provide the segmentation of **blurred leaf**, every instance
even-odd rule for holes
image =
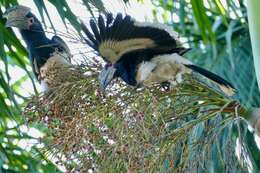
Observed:
[[[211,27],[211,23],[207,15],[206,16],[206,11],[201,0],[197,1],[198,0],[191,0],[192,7],[194,15],[195,18],[197,22],[202,35],[202,37],[205,43],[209,41],[208,35],[210,37],[210,41],[214,43],[215,43],[215,36],[213,32]]]

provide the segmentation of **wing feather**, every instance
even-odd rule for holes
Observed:
[[[137,22],[127,15],[124,18],[121,13],[117,14],[114,20],[112,13],[106,14],[106,25],[102,16],[98,17],[98,25],[92,19],[90,22],[90,26],[94,37],[84,24],[83,30],[88,38],[87,44],[91,46],[94,50],[106,60],[112,63],[116,63],[118,61],[126,54],[136,51],[150,50],[156,54],[171,53],[178,53],[183,54],[184,48],[179,46],[178,34],[177,34],[168,27],[162,25],[145,23],[146,22]],[[90,44],[91,41],[94,44]]]
[[[86,34],[87,38],[85,38],[86,43],[95,50],[99,49],[98,48],[98,43],[94,37],[83,22],[81,22],[81,27],[84,33]]]
[[[120,33],[119,33],[122,26],[122,24],[123,18],[121,13],[118,13],[115,19],[114,20],[113,25],[111,27],[111,39],[116,40],[118,40],[120,37]]]
[[[90,21],[90,26],[94,34],[96,40],[99,44],[101,41],[101,39],[99,31],[95,21],[92,19]]]
[[[100,33],[101,40],[105,40],[105,35],[106,37],[105,30],[105,23],[103,17],[100,15],[98,18],[98,25]]]
[[[112,13],[108,13],[106,16],[107,20],[106,21],[106,27],[108,28],[113,21],[113,17]]]

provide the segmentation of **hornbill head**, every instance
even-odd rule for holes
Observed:
[[[31,13],[31,9],[25,6],[19,5],[18,5],[7,9],[7,10],[3,15],[7,20],[5,25],[7,26],[5,27],[15,27],[22,30],[30,30],[42,32],[43,30],[43,29],[40,22],[39,21],[35,16],[35,15]]]

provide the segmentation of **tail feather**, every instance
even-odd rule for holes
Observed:
[[[221,77],[207,70],[202,68],[195,65],[189,64],[188,66],[188,64],[186,65],[185,66],[198,73],[202,75],[216,83],[220,88],[223,92],[229,96],[231,96],[235,94],[235,90],[236,90],[235,88],[232,84]]]

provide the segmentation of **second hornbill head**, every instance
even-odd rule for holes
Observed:
[[[25,6],[19,5],[7,9],[7,11],[2,15],[7,19],[6,23],[6,27],[15,27],[21,30],[27,30],[39,32],[43,32],[43,29],[41,24],[38,19],[37,19],[33,13],[31,13],[31,9]]]

